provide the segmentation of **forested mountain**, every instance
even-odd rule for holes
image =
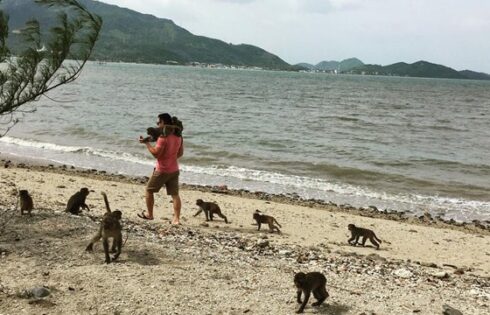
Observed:
[[[289,70],[294,68],[278,57],[258,47],[245,44],[234,45],[223,41],[202,36],[196,36],[168,19],[158,18],[152,15],[142,14],[135,11],[93,0],[78,0],[91,11],[102,17],[103,21],[103,28],[92,58],[100,60],[151,63],[186,63],[193,62],[243,66],[253,66],[271,69],[278,69]],[[19,50],[19,37],[18,33],[28,19],[35,18],[39,20],[44,28],[54,24],[56,20],[56,13],[54,9],[48,9],[35,4],[33,0],[2,0],[0,4],[0,9],[5,10],[10,17],[9,24],[10,36],[9,43],[15,50]]]
[[[351,58],[340,61],[323,61],[315,65],[303,63],[294,66],[290,65],[278,57],[258,47],[245,44],[234,45],[223,41],[202,36],[196,36],[168,19],[161,18],[93,0],[78,0],[90,10],[103,18],[103,28],[98,42],[92,55],[92,59],[108,61],[123,61],[127,62],[184,64],[193,62],[256,67],[268,69],[289,70],[307,69],[343,73],[421,77],[473,79],[490,80],[490,75],[484,73],[467,70],[457,71],[448,67],[431,63],[426,61],[421,61],[411,64],[401,62],[386,66],[376,65],[364,65],[358,58]],[[49,9],[35,4],[34,0],[1,0],[0,9],[5,11],[9,16],[9,45],[14,53],[21,49],[19,30],[24,27],[26,21],[32,18],[38,19],[46,32],[56,21],[56,8]]]

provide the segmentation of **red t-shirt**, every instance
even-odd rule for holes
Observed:
[[[164,147],[162,151],[157,158],[156,171],[164,173],[172,173],[178,171],[179,167],[177,159],[177,155],[182,144],[182,138],[172,134],[166,137],[158,137],[156,144],[156,148]]]

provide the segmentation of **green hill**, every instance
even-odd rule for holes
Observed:
[[[292,70],[296,69],[278,57],[258,47],[245,44],[233,45],[219,40],[193,34],[169,20],[96,1],[90,0],[80,0],[88,9],[102,17],[103,21],[103,27],[100,38],[91,58],[100,60],[151,63],[163,63],[174,62],[182,64],[190,62],[209,63],[218,63],[226,65],[253,66],[271,69]],[[9,39],[9,45],[14,48],[14,52],[20,49],[18,36],[14,31],[22,28],[27,20],[34,17],[41,22],[42,27],[48,27],[56,21],[54,9],[48,10],[35,4],[33,0],[2,0],[0,4],[0,8],[10,16],[9,29],[12,33]]]
[[[300,63],[296,65],[301,66],[311,70],[326,71],[332,71],[336,70],[342,72],[348,71],[356,67],[364,65],[363,62],[356,58],[351,58],[340,61],[342,62],[336,61],[323,61],[313,66],[313,65],[305,63]]]
[[[349,59],[345,59],[340,62],[338,68],[340,72],[344,72],[360,66],[363,66],[364,64],[362,61],[356,58],[347,58]]]
[[[460,73],[469,79],[480,80],[490,80],[490,75],[485,73],[472,71],[468,70],[459,71],[459,73]]]
[[[337,61],[322,61],[317,64],[316,64],[314,69],[316,70],[325,71],[332,71],[337,69],[339,65],[339,62]]]
[[[295,65],[295,66],[304,68],[310,70],[314,70],[315,68],[315,66],[311,64],[307,63],[299,63]]]
[[[419,61],[411,64],[401,62],[386,66],[374,65],[366,65],[352,69],[347,72],[357,74],[380,75],[398,76],[419,77],[442,78],[447,78],[466,79],[467,77],[454,69],[441,65],[430,63],[426,61]]]

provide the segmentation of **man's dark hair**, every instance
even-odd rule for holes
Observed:
[[[172,118],[170,114],[166,113],[161,113],[163,114],[158,115],[159,120],[163,121],[165,125],[171,125],[172,123]]]

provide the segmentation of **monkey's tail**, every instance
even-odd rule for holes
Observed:
[[[282,226],[278,223],[276,219],[274,219],[274,221],[278,226],[282,228]]]
[[[344,287],[338,287],[334,285],[329,284],[328,286],[331,287],[345,291],[351,293],[351,294],[362,295],[362,293],[360,292],[355,291],[343,288]]]
[[[373,232],[373,235],[376,241],[380,242],[378,243],[382,243],[382,242]]]
[[[107,213],[111,213],[111,211],[108,200],[107,196],[105,192],[101,192],[102,196],[103,196],[107,212]]]
[[[20,190],[18,190],[18,192],[19,198],[18,196],[16,204],[15,209],[14,211],[16,212],[18,210],[20,202]]]
[[[127,231],[126,238],[122,246],[126,246],[125,245],[128,239],[129,235],[129,231]]]

